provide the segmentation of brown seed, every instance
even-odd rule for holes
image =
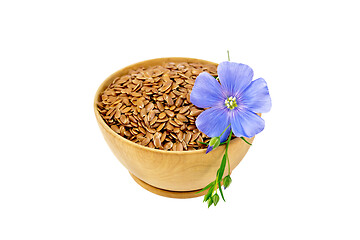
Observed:
[[[152,125],[156,122],[158,118],[156,116],[151,120],[150,125]]]
[[[180,142],[184,140],[183,139],[184,135],[182,131],[179,131],[178,135],[177,133],[177,137]]]
[[[141,108],[145,107],[144,106],[144,103],[142,99],[140,98],[139,98],[136,103],[137,106]]]
[[[135,97],[139,97],[143,95],[142,94],[137,92],[132,92],[131,95]]]
[[[171,118],[175,116],[174,112],[169,110],[165,110],[165,113]]]
[[[107,116],[112,114],[113,111],[115,111],[115,108],[110,108],[110,110],[108,110],[106,114]]]
[[[127,107],[121,111],[123,112],[121,113],[126,113],[130,111],[131,109],[131,107]]]
[[[139,127],[139,131],[144,134],[146,134],[146,131],[143,127]]]
[[[177,137],[175,133],[171,132],[169,137],[175,139],[175,141]]]
[[[148,132],[144,135],[147,135],[145,136],[151,140],[152,138],[153,140],[153,134],[152,134],[149,132]]]
[[[167,82],[171,81],[168,74],[164,74],[162,77],[165,82]]]
[[[144,134],[140,133],[136,135],[136,138],[140,141],[141,141],[145,138]]]
[[[180,98],[177,98],[177,99],[175,103],[176,107],[180,107],[183,102],[184,101]]]
[[[147,107],[145,107],[147,112],[149,112],[154,108],[154,104],[150,102],[150,103],[145,106]]]
[[[180,109],[179,113],[184,113],[189,110],[190,106],[184,106]]]
[[[133,116],[129,116],[129,120],[132,122],[137,123],[137,121],[135,117]]]
[[[164,107],[162,103],[160,102],[156,102],[157,106],[160,111],[164,111]]]
[[[178,120],[180,119],[174,118],[174,121],[177,122],[175,123],[179,125],[179,126],[184,124],[183,121]]]
[[[188,144],[191,138],[192,134],[189,132],[188,132],[185,134],[184,141]]]
[[[194,133],[191,138],[190,141],[191,142],[193,142],[199,137],[200,133],[201,132],[196,132],[198,133]]]
[[[166,94],[163,95],[165,101],[166,101],[169,106],[175,105],[174,104],[173,99],[168,95]]]
[[[139,82],[133,89],[133,91],[136,91],[140,89],[142,85],[142,82]]]
[[[181,143],[177,142],[176,145],[176,151],[183,151],[183,145]]]
[[[129,130],[132,135],[134,136],[138,134],[138,132],[136,128],[130,128]]]
[[[161,124],[157,127],[156,131],[157,130],[159,132],[163,129],[166,123],[165,122]]]
[[[155,147],[158,148],[161,146],[161,140],[160,142],[161,135],[162,134],[158,132],[154,134],[153,142]]]
[[[190,111],[190,115],[193,116],[197,116],[204,110],[199,109],[195,109],[197,108],[193,109]]]
[[[170,80],[166,82],[165,82],[163,86],[159,89],[159,91],[164,92],[168,90],[171,86],[173,82]]]
[[[156,121],[162,123],[163,122],[167,122],[168,120],[168,118],[166,117],[162,119],[157,118],[159,119]]]
[[[148,147],[153,148],[155,148],[154,144],[152,143],[154,142],[150,142],[148,145]]]
[[[176,127],[180,127],[180,125],[179,125],[172,119],[170,119],[169,122],[170,124]]]
[[[171,132],[172,130],[173,132],[174,126],[168,122],[166,125],[166,129]]]
[[[159,119],[162,119],[166,117],[166,113],[163,112],[159,114]]]
[[[122,76],[118,81],[117,79],[117,84],[122,84],[126,82],[130,79],[130,76],[128,75],[124,75],[126,76]]]
[[[203,71],[199,69],[194,69],[193,71],[192,69],[192,74],[197,75],[198,75]]]
[[[187,128],[188,130],[192,130],[196,129],[196,125],[189,125]]]
[[[119,109],[116,109],[116,113],[115,113],[114,117],[118,119],[120,118],[121,114]]]
[[[140,115],[143,119],[146,115],[146,109],[144,108],[142,108],[140,112]]]
[[[149,113],[147,118],[150,123],[154,118],[155,116],[155,111],[151,110]]]
[[[152,128],[145,128],[148,132],[153,134],[156,133],[156,130]]]
[[[171,142],[166,142],[164,145],[164,149],[167,150],[171,149],[173,147],[173,143]]]
[[[188,119],[182,114],[177,114],[176,117],[177,119],[183,122],[188,122]]]
[[[176,151],[177,147],[177,143],[174,143],[172,147],[172,151]]]
[[[165,139],[167,135],[167,133],[165,130],[162,134],[160,141],[163,142]]]
[[[120,117],[120,121],[124,124],[127,124],[127,121],[125,120],[127,120],[125,115],[121,115]]]
[[[118,133],[120,133],[120,128],[116,125],[112,125],[111,128],[112,130]]]
[[[187,144],[183,141],[180,143],[182,144],[184,149],[187,150],[188,150]]]

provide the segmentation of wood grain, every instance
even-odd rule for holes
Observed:
[[[199,150],[176,152],[178,151],[168,151],[153,149],[139,145],[122,137],[113,131],[104,121],[97,110],[97,103],[100,99],[100,95],[115,77],[126,75],[130,70],[134,70],[140,67],[146,67],[161,64],[168,62],[193,62],[209,64],[216,64],[208,61],[198,59],[173,57],[174,58],[161,58],[149,60],[133,64],[118,71],[109,76],[99,87],[95,96],[94,107],[96,119],[105,140],[114,154],[121,163],[127,168],[129,172],[142,181],[156,188],[171,191],[195,191],[202,188],[215,179],[216,173],[225,150],[225,144],[219,147],[205,155],[205,149]],[[250,146],[241,139],[237,138],[230,141],[229,152],[231,171],[239,164],[247,152]],[[247,139],[251,144],[254,138]],[[226,166],[225,173],[228,171]]]

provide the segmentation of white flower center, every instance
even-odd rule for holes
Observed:
[[[236,107],[237,107],[236,97],[232,96],[230,97],[228,97],[225,101],[225,106],[231,110],[232,110]]]

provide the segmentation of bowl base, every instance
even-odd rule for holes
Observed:
[[[205,195],[206,191],[204,191],[200,193],[197,193],[202,189],[191,191],[171,191],[158,188],[150,185],[141,180],[129,172],[131,176],[135,181],[137,183],[142,187],[147,190],[155,194],[166,197],[171,198],[181,198],[179,199],[192,198],[199,197]]]

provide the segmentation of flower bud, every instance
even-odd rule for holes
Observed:
[[[219,196],[216,192],[212,197],[212,200],[214,204],[215,207],[219,201]]]
[[[209,143],[209,145],[213,147],[213,149],[214,149],[220,145],[220,137],[215,137],[211,138],[211,139]]]
[[[208,146],[206,152],[206,154],[213,150],[213,147],[209,145]]]
[[[213,203],[212,197],[210,197],[207,202],[208,202],[208,209]]]
[[[223,180],[224,189],[226,189],[231,184],[232,180],[230,176],[231,175],[227,175]]]
[[[212,137],[209,142],[208,147],[206,153],[210,152],[211,151],[220,145],[220,137]]]

